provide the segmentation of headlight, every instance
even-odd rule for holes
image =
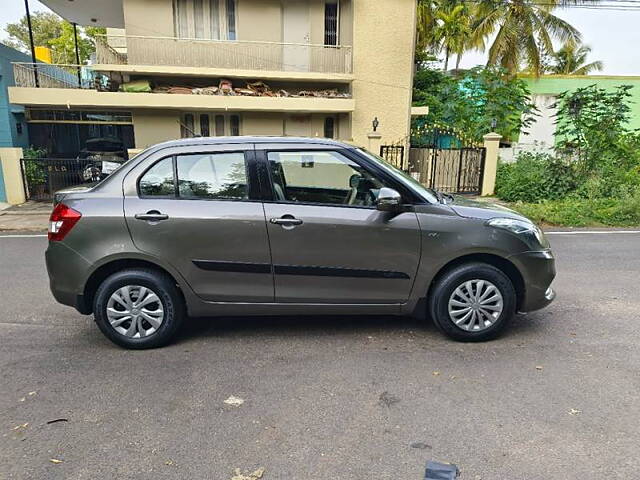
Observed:
[[[498,228],[509,231],[521,237],[532,250],[545,249],[549,247],[549,245],[541,229],[531,222],[510,218],[501,218],[489,219],[486,224],[491,227]]]

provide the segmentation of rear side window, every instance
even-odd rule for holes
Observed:
[[[244,153],[217,153],[211,154],[177,155],[178,193],[180,197],[210,199],[248,199],[248,186]]]
[[[173,163],[173,159],[170,157],[160,161],[150,168],[141,178],[139,184],[140,195],[145,196],[174,196],[175,192],[174,174]]]

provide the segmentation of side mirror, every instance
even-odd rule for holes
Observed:
[[[402,202],[401,196],[395,189],[384,187],[379,190],[379,193],[376,202],[377,209],[380,211],[391,212],[399,210]]]

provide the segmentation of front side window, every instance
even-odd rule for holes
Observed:
[[[139,182],[140,196],[173,196],[175,192],[173,161],[172,157],[161,160],[144,173]]]
[[[374,206],[380,189],[385,186],[384,182],[377,178],[357,163],[337,152],[329,151],[298,151],[294,152],[269,152],[268,157],[275,201],[342,205],[355,206]]]
[[[221,40],[236,40],[236,0],[174,0],[174,17],[175,33],[178,38],[187,38]]]
[[[208,199],[248,199],[248,186],[244,153],[216,153],[209,154],[180,155],[176,157],[178,181],[178,193],[180,197]]]

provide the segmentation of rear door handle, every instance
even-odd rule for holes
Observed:
[[[303,221],[292,216],[284,215],[286,216],[284,216],[280,218],[272,218],[268,221],[273,224],[285,226],[294,226],[303,224]]]
[[[159,221],[166,220],[170,217],[166,214],[163,214],[155,210],[153,210],[148,212],[143,214],[144,213],[135,214],[135,219],[153,222],[157,222]]]

